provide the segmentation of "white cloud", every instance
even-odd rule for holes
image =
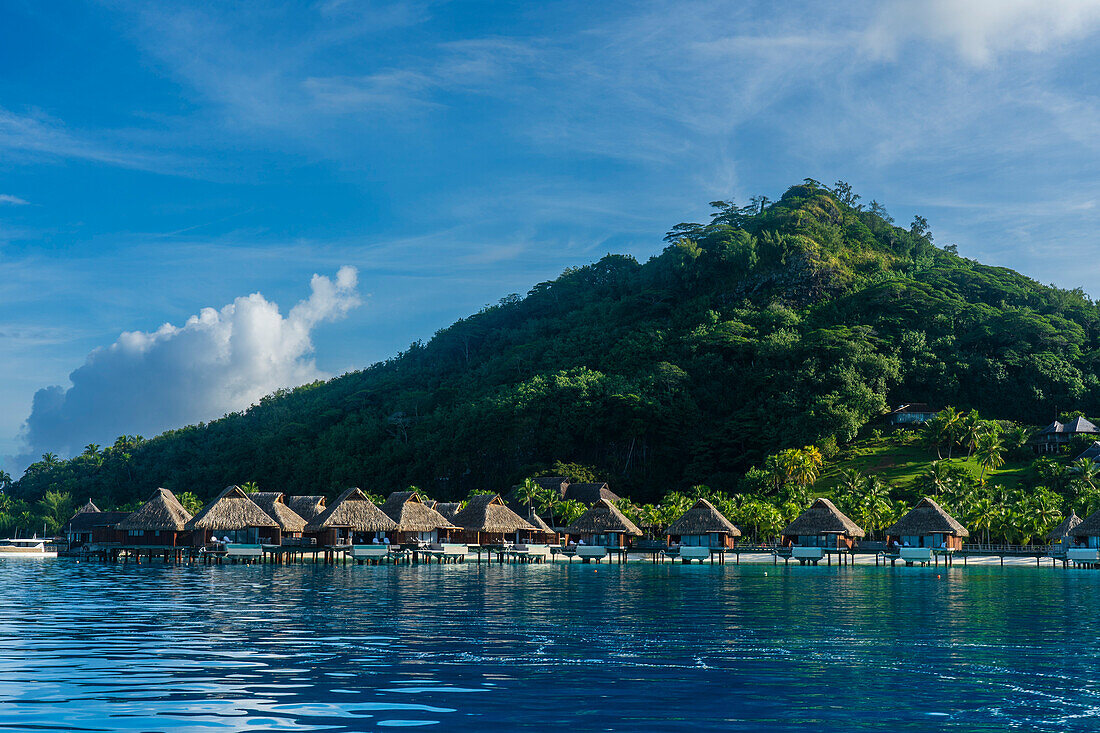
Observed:
[[[975,66],[988,66],[999,56],[1022,51],[1040,53],[1058,45],[1087,38],[1100,24],[1100,0],[922,0],[899,0],[883,6],[866,32],[865,46],[874,56],[894,58],[900,46],[911,40],[928,40],[952,45],[963,60]]]
[[[0,205],[6,204],[9,205],[27,205],[29,202],[17,196],[6,194],[0,194]]]
[[[69,455],[91,442],[110,442],[121,433],[152,435],[174,427],[218,417],[227,412],[244,409],[276,389],[295,386],[327,376],[318,369],[312,357],[311,331],[320,323],[342,317],[361,302],[357,292],[357,269],[343,266],[334,279],[314,274],[309,298],[296,304],[286,316],[260,293],[239,297],[219,310],[206,308],[179,327],[167,323],[154,332],[123,332],[114,344],[91,352],[83,365],[70,374],[71,387],[54,386],[38,391],[22,433],[28,456],[50,451]]]

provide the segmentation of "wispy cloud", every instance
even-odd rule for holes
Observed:
[[[24,205],[28,205],[29,202],[20,197],[8,194],[0,194],[0,205],[14,205],[19,206]]]

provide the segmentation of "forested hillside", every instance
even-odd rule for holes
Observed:
[[[463,497],[472,489],[501,489],[560,460],[587,466],[622,493],[642,502],[699,484],[735,492],[747,470],[783,448],[818,445],[827,453],[850,441],[891,403],[912,400],[979,410],[983,417],[1033,423],[1049,422],[1058,410],[1100,414],[1097,359],[1100,311],[1083,293],[1043,286],[1009,269],[984,266],[934,244],[926,222],[918,217],[909,228],[897,227],[878,203],[865,207],[844,183],[828,188],[807,180],[773,202],[757,197],[746,207],[717,201],[711,222],[675,226],[662,253],[644,264],[617,254],[571,270],[456,323],[386,362],[331,380],[271,395],[250,410],[146,440],[127,436],[106,450],[95,446],[69,461],[46,455],[10,488],[12,496],[35,501],[51,489],[111,506],[130,503],[159,486],[207,498],[228,484],[252,481],[265,490],[331,494],[352,484],[380,494],[415,483],[437,498]]]

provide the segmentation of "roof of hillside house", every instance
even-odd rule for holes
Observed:
[[[386,500],[381,509],[388,516],[397,523],[396,531],[405,532],[428,532],[439,529],[460,529],[456,525],[426,504],[416,491],[412,491],[393,492]]]
[[[318,495],[299,495],[286,497],[286,503],[293,511],[308,522],[312,520],[326,510],[326,500],[324,496]]]
[[[969,532],[956,520],[952,517],[935,501],[929,497],[925,497],[896,522],[884,531],[887,536],[895,537],[908,536],[919,536],[933,534],[947,534],[963,538],[969,537]]]
[[[189,530],[203,530],[232,531],[255,527],[276,528],[280,525],[269,516],[237,485],[226,487],[221,493],[186,525]]]
[[[826,498],[818,498],[814,503],[781,532],[782,536],[810,536],[828,534],[839,534],[851,537],[863,537],[865,532]]]
[[[499,495],[475,495],[467,501],[466,506],[453,517],[452,522],[468,531],[488,533],[501,533],[508,534],[520,531],[530,531],[536,528],[508,507]]]
[[[305,529],[309,532],[318,532],[326,529],[347,528],[357,532],[385,532],[394,530],[397,526],[396,522],[384,513],[358,488],[349,488],[338,497],[333,504],[309,523]]]
[[[736,537],[741,535],[741,531],[707,500],[700,498],[697,502],[667,528],[666,534],[676,536],[704,535],[717,533]]]
[[[1100,460],[1100,441],[1094,441],[1091,445],[1078,455],[1074,457],[1074,460],[1087,459],[1091,459],[1094,461]]]
[[[300,516],[287,505],[285,493],[280,492],[257,492],[250,495],[251,499],[271,518],[277,523],[283,532],[302,532],[307,524],[307,520]]]
[[[889,413],[892,414],[910,413],[921,414],[926,414],[935,413],[936,411],[932,409],[928,403],[903,403]]]
[[[615,506],[607,500],[601,498],[581,516],[564,530],[568,535],[581,535],[619,533],[638,536],[643,534],[641,530]]]
[[[1071,514],[1058,525],[1045,535],[1045,539],[1050,540],[1060,540],[1065,537],[1072,536],[1074,530],[1084,521],[1071,510]]]
[[[193,517],[182,505],[172,491],[159,487],[141,507],[129,515],[116,526],[120,530],[151,531],[168,531],[181,532],[185,530],[187,524]]]
[[[1063,423],[1056,420],[1038,432],[1038,436],[1048,435],[1065,434],[1070,435],[1083,434],[1100,433],[1100,429],[1084,417],[1078,417],[1067,423]]]

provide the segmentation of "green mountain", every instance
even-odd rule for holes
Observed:
[[[699,483],[733,492],[746,470],[782,448],[847,443],[892,403],[910,400],[979,410],[984,417],[1035,423],[1049,421],[1058,409],[1100,414],[1098,371],[1100,311],[1083,293],[1044,286],[1009,269],[985,266],[934,245],[925,221],[918,217],[908,229],[897,227],[877,202],[865,209],[844,183],[830,189],[808,179],[772,203],[760,197],[744,208],[718,201],[710,223],[676,225],[663,252],[642,265],[628,256],[609,255],[462,320],[389,360],[334,379],[271,395],[247,411],[145,440],[125,437],[109,449],[60,462],[49,457],[33,465],[13,487],[14,496],[35,500],[51,488],[111,505],[130,503],[158,485],[206,498],[228,484],[253,481],[266,490],[330,494],[352,484],[381,494],[413,483],[439,499],[465,496],[472,489],[501,489],[560,460],[584,465],[624,494],[646,501]]]

